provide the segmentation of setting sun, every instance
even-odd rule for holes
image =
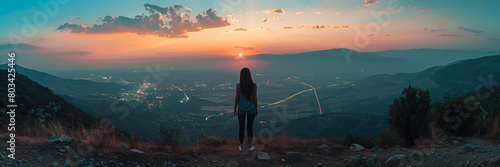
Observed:
[[[244,55],[241,53],[239,53],[239,57],[242,57]]]

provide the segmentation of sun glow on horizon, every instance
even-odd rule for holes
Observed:
[[[241,57],[244,55],[241,53],[239,53],[238,56]]]

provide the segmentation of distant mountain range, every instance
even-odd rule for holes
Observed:
[[[122,92],[124,90],[130,90],[131,86],[122,85],[114,83],[109,83],[97,82],[86,80],[81,80],[65,79],[58,77],[42,72],[22,67],[23,66],[16,65],[15,68],[16,72],[27,76],[34,81],[42,85],[47,87],[57,94],[85,94],[89,93],[96,94],[101,94]],[[7,63],[2,65],[0,65],[0,69],[4,70],[8,69]]]
[[[474,50],[470,51],[457,50],[441,49],[412,49],[408,50],[390,50],[386,51],[370,52],[384,57],[399,58],[410,61],[414,62],[419,67],[424,68],[428,68],[433,66],[437,66],[446,65],[452,62],[463,60],[476,58],[484,56],[495,55],[500,54],[500,51],[478,51]]]
[[[395,50],[375,52],[359,52],[347,49],[333,49],[329,50],[323,50],[292,54],[282,54],[278,55],[264,54],[247,57],[251,60],[260,60],[265,62],[266,66],[261,71],[265,73],[278,74],[313,74],[336,73],[343,78],[350,79],[358,79],[369,76],[379,74],[393,74],[405,72],[417,72],[435,66],[439,66],[462,60],[497,54],[500,54],[500,51],[470,51],[450,50],[428,49]]]
[[[364,77],[376,74],[392,74],[398,72],[408,72],[416,69],[417,66],[412,62],[401,58],[389,57],[383,57],[376,54],[370,53],[357,52],[352,50],[344,49],[333,49],[293,54],[272,55],[268,54],[258,55],[250,57],[250,59],[257,60],[262,60],[267,63],[266,68],[262,70],[268,73],[291,74],[315,74],[336,73],[346,78],[355,78]]]
[[[474,91],[478,88],[491,84],[499,82],[500,74],[500,55],[497,56],[489,56],[451,63],[448,65],[429,68],[420,72],[412,73],[402,73],[390,75],[384,74],[371,76],[355,82],[355,86],[341,89],[329,88],[323,89],[317,93],[323,101],[335,101],[335,103],[323,104],[323,111],[370,114],[371,115],[387,115],[387,106],[392,103],[392,99],[400,95],[401,91],[410,84],[423,89],[428,89],[432,97],[441,98],[447,90],[451,94],[457,94],[459,95]]]

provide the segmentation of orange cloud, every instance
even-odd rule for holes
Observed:
[[[125,32],[135,33],[139,35],[155,35],[168,38],[188,38],[187,32],[196,32],[205,29],[215,28],[228,26],[231,24],[228,18],[216,15],[215,13],[215,9],[210,9],[195,16],[197,21],[191,22],[188,13],[190,13],[191,9],[181,5],[177,5],[168,7],[161,7],[157,5],[153,5],[146,3],[144,6],[146,10],[150,12],[150,15],[138,15],[133,18],[122,16],[114,17],[109,15],[100,19],[104,23],[90,26],[68,23],[59,26],[57,30],[61,31],[70,30],[71,33],[86,34],[106,34],[127,33]],[[164,21],[164,18],[172,19],[169,21]]]
[[[236,29],[232,31],[247,31],[247,29],[243,28],[236,28]]]
[[[370,5],[378,2],[378,0],[364,0],[364,6],[370,6]]]

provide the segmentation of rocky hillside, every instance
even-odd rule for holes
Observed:
[[[35,82],[23,75],[16,73],[15,83],[16,85],[16,98],[15,98],[17,106],[16,111],[16,135],[24,135],[28,136],[42,133],[38,127],[44,127],[48,125],[60,125],[68,131],[74,130],[89,129],[98,124],[98,120],[83,112],[57,95],[54,94],[50,89]],[[7,93],[7,87],[0,89],[0,98],[5,102]],[[7,76],[7,70],[0,70],[0,76]],[[7,85],[7,80],[5,79],[0,80],[0,85]],[[2,102],[0,109],[5,109],[7,104]],[[1,110],[4,112],[0,112],[0,116],[4,117],[5,110]],[[4,134],[6,129],[3,129]]]
[[[317,140],[303,140],[278,137],[273,139],[261,140],[256,145],[256,150],[252,152],[238,152],[238,141],[224,139],[204,140],[195,145],[187,147],[182,146],[152,151],[144,151],[139,148],[130,148],[124,144],[119,149],[95,148],[84,141],[63,136],[55,136],[47,141],[33,142],[20,139],[16,144],[17,159],[13,160],[5,156],[5,151],[0,151],[0,166],[107,166],[111,167],[118,166],[237,166],[245,167],[258,166],[274,166],[278,167],[289,166],[363,166],[455,166],[464,167],[469,166],[473,167],[480,166],[500,166],[500,138],[496,140],[485,140],[474,138],[458,138],[448,141],[443,141],[435,145],[424,145],[412,148],[395,147],[391,148],[380,148],[376,146],[372,148],[365,148],[357,144],[347,147],[329,142]],[[6,147],[5,137],[0,144],[2,148]]]

